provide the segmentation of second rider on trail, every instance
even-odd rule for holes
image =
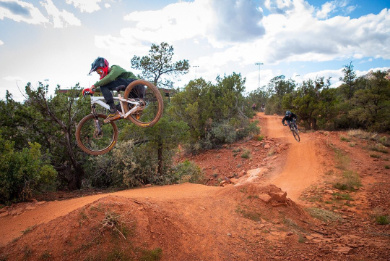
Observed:
[[[107,103],[110,107],[110,112],[108,116],[103,122],[107,123],[121,118],[117,108],[114,103],[112,91],[115,90],[119,86],[128,86],[132,82],[138,79],[133,73],[125,70],[121,67],[117,65],[112,65],[110,68],[108,61],[102,57],[98,57],[92,64],[89,74],[95,71],[99,74],[100,80],[93,85],[89,88],[85,88],[82,93],[89,93],[93,94],[99,87]],[[144,93],[144,87],[141,85],[134,87],[130,94],[132,98],[144,98],[139,95]]]

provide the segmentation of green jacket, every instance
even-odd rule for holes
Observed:
[[[101,86],[103,86],[117,79],[117,78],[132,79],[138,79],[133,73],[125,70],[121,67],[117,65],[113,65],[112,67],[111,65],[110,71],[104,78],[98,81],[94,84],[95,88],[97,88]]]

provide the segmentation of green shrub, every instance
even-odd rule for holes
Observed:
[[[177,182],[182,183],[187,182],[196,183],[200,183],[203,181],[204,175],[202,171],[199,166],[198,167],[195,163],[188,160],[186,160],[176,165],[173,169],[173,174],[176,178]]]
[[[111,153],[90,158],[93,164],[90,164],[91,172],[87,178],[93,187],[105,187],[128,188],[141,186],[147,184],[165,184],[169,177],[165,175],[158,175],[157,171],[158,165],[156,153],[150,145],[151,144],[143,144],[135,146],[131,140],[129,141],[123,141],[117,144]]]
[[[235,142],[237,138],[237,134],[235,129],[234,126],[230,125],[226,122],[217,124],[212,128],[211,133],[212,134],[216,144],[231,143]]]
[[[380,143],[377,143],[369,148],[373,151],[384,153],[387,154],[388,152],[387,147]]]
[[[242,154],[241,153],[241,158],[249,159],[250,157],[250,151],[247,149],[246,148]]]
[[[380,215],[382,216],[376,216],[375,219],[377,224],[381,225],[385,225],[390,224],[390,220],[389,216],[385,215]]]
[[[387,147],[389,147],[390,145],[390,139],[389,139],[385,136],[383,136],[379,138],[378,142],[379,142],[383,145]]]
[[[0,135],[0,203],[7,203],[23,201],[29,199],[37,192],[42,191],[51,187],[54,187],[57,173],[49,163],[42,155],[40,150],[41,145],[37,143],[29,143],[30,148],[25,148],[21,151],[15,151],[13,142],[4,139]]]

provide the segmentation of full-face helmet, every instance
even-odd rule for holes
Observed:
[[[95,71],[97,71],[100,76],[100,80],[101,79],[108,74],[109,65],[108,61],[105,58],[99,57],[91,64],[91,69],[89,73],[90,74]]]

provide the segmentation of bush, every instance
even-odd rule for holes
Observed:
[[[213,143],[217,144],[232,143],[236,141],[237,137],[237,133],[234,127],[227,122],[223,122],[223,123],[216,124],[216,125],[212,127],[211,133],[214,140],[214,142]]]
[[[57,173],[51,165],[43,157],[40,150],[41,145],[37,143],[29,143],[30,148],[25,148],[21,151],[15,151],[13,142],[5,140],[0,135],[0,203],[4,203],[8,204],[12,202],[17,202],[24,201],[31,198],[36,193],[52,187],[54,187]]]
[[[199,166],[198,167],[195,163],[188,160],[186,160],[176,165],[173,169],[173,174],[176,179],[178,183],[183,183],[187,182],[194,183],[201,183],[203,180],[204,176],[202,171]]]
[[[94,187],[104,187],[129,188],[136,187],[148,184],[164,184],[164,177],[157,174],[157,157],[154,157],[154,153],[148,144],[143,144],[135,146],[132,141],[122,141],[121,143],[117,143],[115,148],[109,153],[95,157],[90,158],[92,162],[91,167],[92,169],[88,171],[90,173],[85,183],[90,184]]]

